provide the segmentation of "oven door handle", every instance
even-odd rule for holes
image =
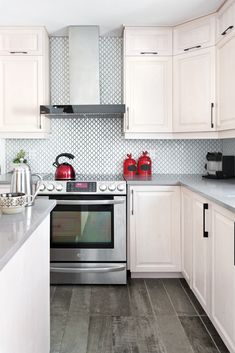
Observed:
[[[57,205],[112,205],[121,204],[125,203],[125,199],[120,199],[118,200],[78,200],[55,200],[57,201]]]
[[[50,269],[51,272],[64,273],[100,273],[115,272],[122,271],[126,269],[126,266],[124,265],[119,265],[121,266],[109,267],[80,267],[82,268],[76,267],[57,267],[51,266]]]

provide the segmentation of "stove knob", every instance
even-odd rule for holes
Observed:
[[[118,184],[117,189],[120,191],[124,191],[125,189],[125,184]]]
[[[63,189],[63,185],[61,184],[57,184],[56,187],[57,192],[58,191],[62,191]]]
[[[44,191],[46,188],[44,184],[41,184],[39,190],[40,191]]]
[[[47,187],[48,192],[49,191],[53,191],[54,189],[54,185],[52,184],[48,184]]]
[[[115,191],[116,187],[116,185],[114,184],[110,184],[108,188],[109,188],[110,191]]]
[[[106,191],[107,187],[105,184],[101,184],[99,187],[100,191]]]

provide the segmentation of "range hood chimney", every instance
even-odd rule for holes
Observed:
[[[105,116],[115,114],[123,114],[125,111],[125,105],[121,104],[100,105],[100,93],[99,70],[99,26],[69,26],[69,66],[70,88],[70,105],[56,105],[40,106],[40,113],[49,116],[67,117],[71,115],[96,115],[101,114]]]

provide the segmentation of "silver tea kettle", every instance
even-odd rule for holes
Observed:
[[[30,206],[33,205],[35,199],[40,189],[41,182],[42,178],[39,174],[32,174],[29,165],[25,163],[23,163],[23,159],[21,159],[19,164],[16,164],[14,167],[13,174],[11,180],[11,185],[10,192],[13,193],[13,192],[20,193],[18,192],[24,193],[27,195],[31,195],[32,197],[32,201],[26,206]],[[39,178],[39,180],[34,184],[32,179],[33,175]]]

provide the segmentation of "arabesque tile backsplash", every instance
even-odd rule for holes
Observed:
[[[63,152],[69,152],[75,155],[73,163],[78,173],[122,173],[122,163],[126,153],[132,152],[136,159],[143,150],[149,150],[152,155],[154,173],[190,173],[195,174],[204,172],[204,162],[207,151],[223,151],[223,140],[125,140],[122,134],[122,118],[111,117],[107,118],[73,118],[66,119],[52,119],[50,138],[46,140],[10,139],[6,141],[6,150],[7,170],[10,170],[11,162],[17,151],[23,148],[27,153],[28,160],[34,172],[54,172],[52,164],[56,156]],[[100,81],[101,103],[122,103],[122,39],[117,37],[100,37]],[[50,41],[51,53],[51,99],[53,104],[68,104],[69,98],[68,37],[52,37]],[[235,153],[235,143],[230,141],[230,150],[234,148]]]

